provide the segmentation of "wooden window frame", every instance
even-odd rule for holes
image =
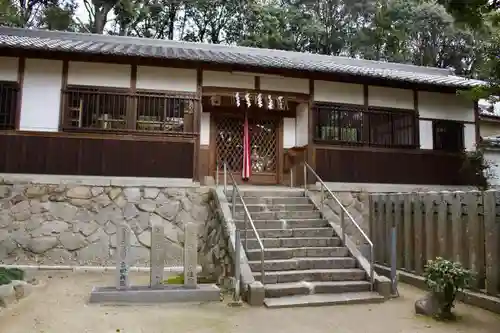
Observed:
[[[170,91],[138,89],[132,93],[128,88],[122,88],[91,86],[70,85],[61,91],[63,98],[63,113],[62,130],[68,132],[85,132],[128,133],[135,133],[149,135],[194,136],[200,134],[194,131],[194,115],[200,102],[197,93]],[[125,111],[123,115],[124,128],[103,128],[88,126],[82,126],[82,122],[81,115],[77,126],[71,124],[77,120],[71,113],[75,108],[71,103],[70,98],[71,94],[88,93],[93,94],[111,96],[125,96]],[[148,130],[138,129],[139,117],[139,99],[149,97],[158,98],[183,100],[192,101],[192,112],[186,112],[183,109],[184,120],[182,123],[182,130]],[[80,106],[79,114],[84,113]],[[166,121],[157,121],[154,123],[163,123]],[[113,117],[110,121],[114,121]]]
[[[0,122],[0,131],[9,131],[16,130],[16,126],[17,122],[19,102],[20,86],[19,82],[15,81],[0,81],[0,91],[4,89],[6,85],[6,89],[10,89],[12,91],[7,93],[13,94],[9,97],[12,99],[9,111],[5,112],[1,111],[4,107],[4,103],[7,103],[3,100],[3,96],[4,95],[0,94]],[[10,121],[4,123],[3,120],[5,116],[5,119],[10,118]]]
[[[465,140],[464,123],[460,121],[441,119],[433,119],[432,122],[433,148],[433,150],[446,152],[453,153],[459,153],[465,150]],[[448,136],[456,136],[457,141],[458,141],[455,147],[448,142],[443,143],[438,140],[438,129],[439,125],[444,130],[458,130],[458,133],[453,134],[449,133]],[[452,126],[447,129],[446,126]]]
[[[379,107],[352,104],[338,103],[315,103],[312,108],[313,116],[313,139],[315,143],[326,144],[356,146],[411,149],[415,149],[419,147],[418,137],[418,114],[413,110]],[[342,112],[347,114],[352,113],[359,113],[359,127],[353,127],[351,133],[344,133],[342,121],[345,116],[339,118],[339,122],[337,126],[341,131],[334,135],[335,139],[330,138],[322,139],[326,136],[319,132],[321,127],[332,127],[327,124],[323,125],[320,122],[320,113],[323,108],[330,111],[328,119],[335,118],[336,114]],[[406,137],[408,144],[403,144],[395,143],[395,125],[393,115],[402,116],[408,124],[409,130],[410,131]],[[376,142],[385,136],[379,133],[377,141],[374,137],[374,121],[373,116],[382,116],[386,114],[389,119],[388,123],[386,136],[389,142],[382,143]],[[356,139],[344,139],[342,135],[351,136]]]

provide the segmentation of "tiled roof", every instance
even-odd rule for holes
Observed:
[[[446,87],[467,88],[483,84],[482,81],[468,79],[451,74],[451,70],[402,64],[373,61],[342,57],[296,52],[254,48],[163,40],[129,37],[21,29],[17,28],[0,27],[0,48],[20,48],[30,50],[62,51],[80,53],[171,59],[235,65],[243,65],[279,69],[288,69],[309,72],[316,72],[360,76],[401,81],[420,84],[427,84]]]

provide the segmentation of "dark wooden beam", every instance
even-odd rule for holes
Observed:
[[[137,111],[138,104],[136,98],[128,98],[127,117],[127,127],[135,130],[137,127],[137,115],[138,109]],[[134,95],[137,91],[137,67],[136,63],[131,65],[130,82],[129,93]]]
[[[60,103],[59,122],[59,126],[58,130],[61,132],[64,126],[64,123],[66,107],[66,100],[64,90],[65,92],[67,88],[68,76],[68,71],[69,61],[67,60],[63,60],[61,79],[61,92]]]
[[[25,66],[26,60],[23,56],[18,59],[18,65],[17,82],[19,86],[19,90],[17,96],[17,101],[15,113],[15,129],[19,130],[20,128],[20,123],[21,113],[23,94]]]
[[[413,100],[415,116],[415,136],[414,140],[415,144],[419,147],[421,147],[420,138],[420,127],[419,122],[420,118],[419,113],[419,106],[418,91],[414,89],[413,92]]]
[[[195,112],[193,121],[194,125],[194,132],[201,133],[201,115],[203,111],[202,100],[201,101],[202,92],[203,76],[203,72],[201,68],[197,68],[197,96],[199,99],[196,103]],[[194,152],[193,151],[194,156],[193,161],[193,173],[195,181],[201,181],[200,156],[200,136],[198,136],[195,141]]]
[[[480,123],[480,118],[478,101],[475,101],[474,104],[474,115],[475,133],[476,145],[480,143],[481,142]]]
[[[260,76],[255,76],[254,79],[255,77],[254,89],[258,91],[258,89],[259,91],[261,86],[260,81]]]
[[[315,125],[313,109],[314,107],[314,80],[309,78],[309,90],[308,113],[308,134],[307,157],[306,159],[308,164],[314,169],[316,169],[315,151],[314,138],[314,127]],[[304,182],[308,183],[315,182],[315,179],[309,174],[308,179],[304,179]]]

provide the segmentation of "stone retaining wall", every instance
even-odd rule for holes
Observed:
[[[112,187],[69,185],[8,184],[0,180],[0,263],[7,264],[78,265],[113,265],[116,246],[116,224],[127,223],[133,231],[131,253],[132,260],[131,265],[148,265],[151,229],[152,221],[164,224],[167,251],[166,266],[181,266],[185,223],[193,222],[198,225],[199,249],[199,260],[207,274],[212,274],[221,269],[215,269],[219,262],[224,262],[224,258],[217,258],[226,254],[219,248],[224,246],[224,241],[215,241],[213,233],[219,226],[210,205],[211,195],[208,187],[187,188]]]
[[[341,192],[333,192],[341,202],[347,209],[347,210],[362,229],[369,237],[369,194],[366,192],[350,192],[345,191]],[[346,219],[346,232],[351,238],[355,242],[360,245],[365,243],[364,239],[354,226]],[[332,200],[328,200],[329,204],[332,209],[326,211],[326,218],[331,219],[335,222],[340,221],[340,207]],[[310,190],[310,194],[314,197],[317,202],[320,202],[321,195],[319,191],[315,190]]]

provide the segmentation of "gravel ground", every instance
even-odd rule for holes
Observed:
[[[347,333],[414,333],[418,332],[433,333],[451,333],[461,332],[488,333],[499,332],[500,316],[480,309],[460,304],[455,308],[460,321],[453,323],[438,323],[431,319],[414,315],[414,301],[423,295],[422,291],[406,285],[400,285],[400,298],[391,300],[382,304],[269,310],[264,308],[251,308],[246,306],[239,308],[228,307],[224,302],[200,304],[176,304],[148,306],[122,306],[118,307],[93,305],[86,304],[92,286],[110,285],[114,280],[112,274],[78,273],[55,273],[50,276],[44,273],[40,278],[46,285],[36,289],[31,296],[10,308],[0,311],[0,333],[81,333],[85,332],[106,333],[119,332],[126,333],[189,333],[286,333],[314,333],[318,332]],[[131,278],[132,282],[138,284],[147,283],[148,276],[144,274],[134,274]]]

